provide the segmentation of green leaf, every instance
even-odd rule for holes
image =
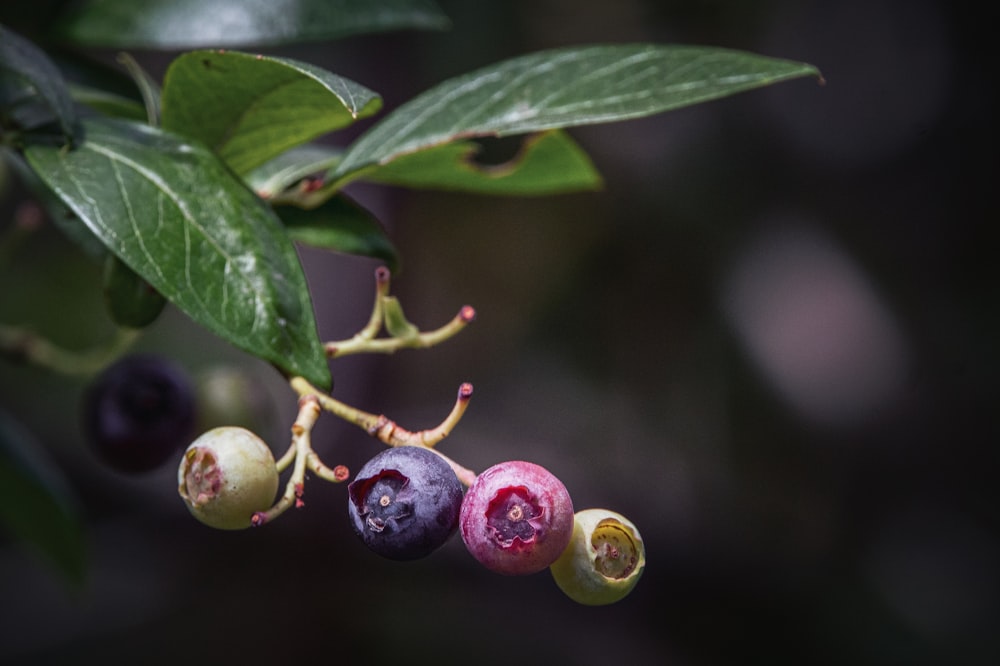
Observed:
[[[599,189],[603,182],[586,153],[564,132],[552,130],[531,137],[525,141],[518,155],[506,163],[488,166],[476,163],[473,159],[478,151],[478,145],[470,141],[459,141],[408,154],[365,173],[366,178],[388,184],[413,188],[432,188],[498,195],[538,195]]]
[[[70,84],[70,89],[74,100],[89,107],[102,114],[125,119],[144,121],[148,119],[147,111],[143,104],[133,99],[101,89],[79,84]]]
[[[0,526],[16,539],[35,548],[76,584],[83,583],[87,562],[85,531],[77,507],[77,503],[60,471],[26,430],[6,413],[0,410]]]
[[[274,45],[311,41],[324,41],[353,35],[407,29],[447,29],[451,23],[432,0],[146,0],[88,0],[78,4],[59,23],[57,32],[64,38],[82,45],[123,48],[152,48],[174,50],[209,47],[229,47]]]
[[[405,315],[401,305],[397,298],[393,296],[385,296],[382,298],[383,306],[383,320],[385,329],[391,337],[402,339],[411,339],[419,336],[419,328],[408,320]]]
[[[72,143],[75,133],[76,113],[69,91],[60,71],[44,52],[28,40],[0,25],[0,119],[9,114],[5,108],[11,102],[21,105],[37,100],[53,116],[44,120],[54,120],[68,141]],[[26,99],[22,94],[26,92],[31,94]],[[7,96],[17,96],[13,100]]]
[[[227,51],[197,51],[184,54],[173,61],[165,74],[162,98],[162,124],[164,128],[201,140],[216,151],[237,173],[244,174],[292,147],[376,113],[381,107],[381,100],[375,93],[356,83],[309,64],[289,59]]]
[[[632,119],[711,100],[790,79],[819,74],[811,65],[718,48],[645,44],[628,44],[564,48],[526,55],[447,80],[395,110],[354,142],[327,178],[335,186],[373,165],[384,165],[404,155],[462,138],[487,135],[501,136],[558,128]]]
[[[331,198],[314,199],[312,193],[317,185],[310,177],[330,167],[340,160],[341,150],[316,144],[308,144],[292,149],[252,171],[246,177],[247,184],[262,197],[271,199],[275,210],[293,240],[311,246],[338,252],[381,259],[386,262],[392,272],[399,272],[399,255],[377,218],[343,193]]]
[[[31,167],[113,253],[192,319],[239,347],[276,365],[288,374],[301,375],[319,386],[330,387],[331,380],[325,354],[318,338],[310,295],[296,251],[274,213],[238,180],[204,147],[147,125],[117,120],[88,119],[83,122],[85,134],[78,148],[68,151],[36,143],[24,151]]]
[[[0,155],[16,175],[28,194],[44,209],[56,228],[88,256],[102,262],[107,254],[107,250],[94,233],[83,224],[71,209],[51,189],[26,162],[23,155],[10,149],[0,147]]]
[[[147,122],[151,125],[158,126],[160,122],[161,108],[161,89],[157,82],[130,54],[120,53],[116,59],[126,70],[132,78],[142,97],[147,116]]]
[[[331,147],[317,144],[306,144],[291,149],[245,174],[244,178],[248,185],[263,198],[268,199],[279,195],[286,189],[308,177],[326,171],[339,163],[343,150]]]
[[[312,246],[338,252],[381,259],[385,262],[393,273],[398,272],[399,264],[398,253],[386,234],[384,229],[374,216],[341,193],[314,209],[304,210],[295,206],[279,206],[274,209],[286,226],[288,232],[293,240]]]
[[[107,307],[113,321],[120,326],[139,329],[147,326],[156,320],[166,305],[166,299],[145,280],[112,253],[107,253],[103,276],[103,285]]]

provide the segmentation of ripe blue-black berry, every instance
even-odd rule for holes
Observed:
[[[149,355],[131,355],[123,358],[106,368],[88,387],[83,397],[83,431],[90,446],[110,466],[124,473],[141,473],[157,468],[175,455],[187,443],[193,428],[196,412],[194,393],[190,380],[180,368],[164,359]]]
[[[387,558],[397,560],[412,560],[426,556],[445,543],[457,529],[459,511],[463,495],[463,487],[451,467],[434,452],[421,447],[405,446],[384,450],[365,464],[348,487],[350,520],[354,530],[371,550]]]
[[[467,493],[461,508],[460,523],[463,541],[471,554],[490,570],[507,575],[531,574],[545,569],[560,555],[569,542],[573,528],[573,506],[567,489],[554,475],[539,465],[523,461],[508,461],[494,466],[479,474]]]

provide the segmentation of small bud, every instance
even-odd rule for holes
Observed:
[[[468,323],[472,322],[476,317],[476,313],[475,309],[471,306],[466,305],[462,307],[459,313],[459,317],[463,322]]]

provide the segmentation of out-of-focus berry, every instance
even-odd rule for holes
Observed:
[[[222,426],[238,426],[263,434],[275,429],[277,417],[276,408],[264,385],[245,369],[234,365],[219,365],[203,369],[196,377],[195,387],[198,407],[197,427],[203,431]]]
[[[86,440],[99,457],[116,470],[127,473],[147,472],[162,465],[176,454],[190,438],[196,415],[195,400],[190,380],[180,368],[165,359],[150,355],[133,355],[124,357],[108,367],[87,387],[82,400],[82,427]]]

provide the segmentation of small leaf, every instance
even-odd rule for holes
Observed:
[[[83,583],[87,562],[85,533],[76,502],[62,474],[22,425],[0,410],[0,525],[16,539],[37,549],[75,584]]]
[[[291,239],[311,246],[338,252],[381,259],[387,264],[391,272],[397,273],[399,268],[399,255],[380,224],[372,214],[342,194],[325,202],[315,209],[304,210],[295,206],[279,206],[274,209],[285,224]]]
[[[388,184],[413,188],[431,188],[472,192],[484,194],[524,195],[538,195],[599,189],[603,182],[586,153],[564,132],[552,130],[534,136],[525,141],[519,154],[507,163],[490,166],[478,165],[473,159],[479,147],[472,141],[458,141],[408,154],[365,173],[365,178]]]
[[[406,339],[415,337],[419,335],[419,329],[406,318],[401,305],[397,298],[393,296],[384,296],[383,301],[384,324],[386,330],[390,336],[400,339]]]
[[[166,299],[145,280],[112,253],[108,253],[103,276],[103,286],[108,310],[114,322],[120,326],[131,328],[143,328],[156,320],[166,305]]]
[[[166,72],[162,98],[162,124],[164,128],[201,140],[216,151],[237,173],[244,174],[293,147],[375,113],[381,108],[381,98],[361,85],[309,64],[289,59],[227,51],[197,51],[184,54],[173,61]]]
[[[384,165],[404,155],[463,138],[487,135],[503,136],[572,126],[628,120],[715,99],[794,78],[819,75],[811,65],[718,48],[637,44],[563,48],[535,53],[505,61],[446,81],[396,109],[354,142],[328,177],[333,187],[373,165]]]
[[[156,81],[130,54],[120,53],[117,57],[117,61],[123,65],[135,83],[142,97],[147,116],[147,120],[150,125],[158,126],[160,124],[161,92],[160,86]]]
[[[77,149],[66,151],[40,143],[26,147],[27,161],[52,190],[113,253],[195,321],[239,347],[276,365],[288,374],[301,375],[323,388],[331,385],[328,363],[317,333],[310,295],[296,251],[274,213],[239,181],[204,147],[147,125],[107,119],[83,120],[84,137]]]
[[[195,48],[275,45],[309,41],[324,41],[353,35],[405,29],[446,29],[450,21],[431,0],[246,0],[91,0],[74,5],[72,13],[64,15],[57,32],[65,38],[82,45],[125,48],[191,49]]]
[[[72,143],[75,134],[76,114],[69,91],[60,71],[44,52],[28,40],[0,25],[0,93],[12,87],[19,88],[26,84],[32,93],[52,115],[51,119],[56,122],[67,140]],[[0,94],[0,106],[6,106],[5,95]],[[5,115],[5,109],[0,108],[0,119]],[[20,103],[27,101],[22,99]]]
[[[339,162],[342,150],[318,144],[306,144],[290,149],[249,172],[243,177],[248,185],[263,198],[269,199],[278,195],[291,186],[314,174],[325,172]]]

